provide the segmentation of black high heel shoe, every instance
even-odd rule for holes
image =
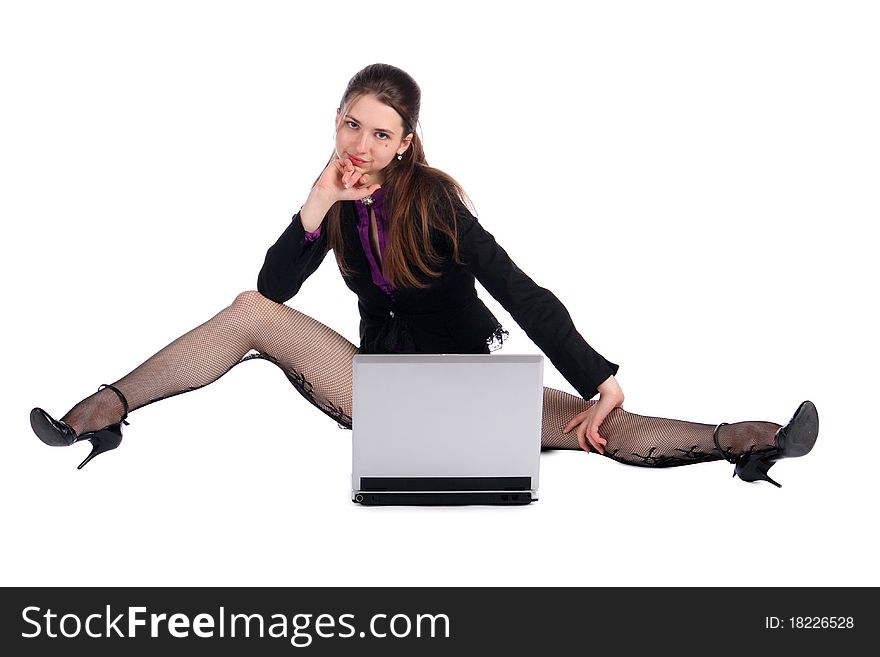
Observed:
[[[119,422],[108,426],[100,430],[86,433],[77,436],[73,428],[64,422],[53,419],[47,412],[40,408],[31,409],[30,420],[32,428],[40,440],[49,446],[69,446],[77,442],[86,440],[92,443],[92,451],[76,469],[82,469],[91,459],[104,452],[117,448],[122,440],[121,424],[128,425],[127,419],[129,408],[128,403],[124,395],[114,386],[107,384],[102,384],[98,390],[109,388],[115,392],[122,402],[124,409],[123,416]]]
[[[717,436],[719,428],[729,423],[718,424],[713,434],[716,447],[728,461],[735,464],[734,476],[739,476],[742,480],[751,482],[761,480],[767,481],[778,487],[782,486],[767,474],[770,468],[780,459],[803,456],[812,450],[817,438],[819,423],[817,408],[810,400],[802,402],[787,425],[777,430],[775,437],[775,447],[757,451],[750,450],[734,458],[721,448]]]

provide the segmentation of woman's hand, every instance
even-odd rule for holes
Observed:
[[[590,446],[600,453],[604,455],[604,448],[607,442],[599,433],[599,428],[606,417],[614,408],[621,406],[624,400],[624,394],[613,375],[598,386],[600,395],[599,400],[588,409],[578,414],[564,426],[563,432],[567,433],[577,426],[578,443],[584,451],[591,452]]]
[[[380,184],[369,185],[370,176],[354,165],[350,159],[346,158],[342,160],[335,159],[329,163],[313,187],[306,202],[301,209],[300,215],[304,231],[311,232],[317,230],[332,205],[341,200],[360,200],[380,189]]]
[[[380,188],[379,184],[369,184],[370,175],[365,173],[360,167],[355,166],[349,158],[332,160],[322,173],[312,190],[331,204],[341,200],[359,200],[375,192]]]

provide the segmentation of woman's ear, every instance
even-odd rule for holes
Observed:
[[[400,146],[397,151],[400,154],[404,153],[409,147],[412,141],[413,137],[413,133],[410,133],[403,139]]]

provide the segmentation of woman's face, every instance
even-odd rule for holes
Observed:
[[[373,95],[363,95],[348,107],[344,116],[337,108],[336,155],[341,159],[348,158],[370,176],[369,184],[382,184],[384,180],[383,170],[398,154],[406,151],[413,137],[412,133],[404,135],[402,118],[394,109],[380,102]]]

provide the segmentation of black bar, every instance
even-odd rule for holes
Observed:
[[[523,491],[531,489],[531,477],[360,477],[360,489],[364,491],[474,491],[503,490]]]
[[[876,588],[417,588],[9,588],[0,590],[0,649],[5,655],[80,654],[96,655],[143,654],[179,655],[210,654],[226,648],[247,655],[336,655],[359,654],[407,655],[494,654],[551,655],[580,653],[705,655],[712,654],[774,655],[867,654],[876,637]],[[60,627],[72,635],[77,625],[74,615],[95,634],[103,634],[109,621],[118,620],[101,638],[60,636]],[[132,618],[145,621],[129,636],[127,620]],[[234,614],[245,614],[251,637],[244,636],[245,621],[234,621]],[[158,621],[156,638],[150,635],[152,615],[166,619]],[[174,636],[168,626],[173,615],[178,636]],[[274,620],[277,637],[268,630]],[[230,626],[239,628],[235,636],[230,635]]]
[[[533,501],[530,492],[499,493],[477,492],[449,492],[427,493],[420,492],[404,493],[366,492],[355,495],[355,502],[367,506],[400,505],[435,506],[447,506],[477,504],[488,505],[521,505],[528,504]]]

